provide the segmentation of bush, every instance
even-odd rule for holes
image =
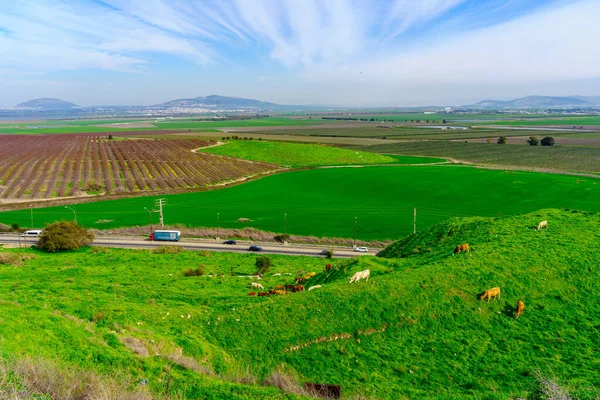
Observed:
[[[164,246],[160,246],[152,250],[153,254],[172,254],[179,253],[184,251],[184,249],[182,246],[170,245],[166,245]]]
[[[539,142],[539,139],[537,137],[533,136],[531,136],[527,141],[528,144],[532,146],[537,146]]]
[[[15,223],[14,223],[10,225],[12,226],[11,227],[12,231],[18,232],[20,229],[20,228],[19,224]]]
[[[185,270],[184,269],[183,274],[185,277],[196,276],[204,276],[205,274],[204,267],[201,265],[200,265],[195,269],[191,269]]]
[[[323,254],[325,257],[325,258],[329,259],[333,258],[334,254],[334,251],[332,250],[325,250]]]
[[[507,138],[504,136],[500,136],[497,141],[498,144],[506,144],[507,142]]]
[[[257,269],[256,272],[259,275],[263,275],[268,272],[268,271],[271,267],[272,263],[272,261],[269,257],[265,256],[257,256],[255,264]]]
[[[284,235],[278,235],[274,236],[274,240],[277,242],[282,243],[288,242],[290,238],[290,235],[286,234],[282,234]]]
[[[555,143],[555,141],[553,137],[544,137],[540,142],[542,146],[553,146]]]
[[[95,235],[82,227],[73,222],[61,221],[50,224],[45,227],[42,232],[39,239],[38,246],[42,251],[53,252],[75,250],[90,244],[94,240]]]

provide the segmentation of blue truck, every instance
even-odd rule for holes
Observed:
[[[155,230],[150,236],[149,240],[158,241],[179,241],[180,237],[180,231],[172,230]]]

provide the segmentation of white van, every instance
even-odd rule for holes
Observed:
[[[42,230],[28,230],[21,235],[21,237],[39,237],[39,236],[42,232]]]

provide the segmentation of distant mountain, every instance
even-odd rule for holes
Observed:
[[[521,98],[507,101],[489,100],[484,100],[469,107],[480,108],[537,108],[560,107],[593,107],[600,106],[600,97],[578,96],[568,96],[564,97],[548,96],[529,96]]]
[[[28,101],[17,105],[17,107],[22,108],[30,108],[53,109],[68,109],[80,107],[73,103],[54,98],[41,98]]]
[[[186,108],[197,107],[206,107],[218,109],[227,108],[247,108],[268,109],[282,107],[274,103],[264,102],[252,99],[248,99],[215,95],[210,95],[210,96],[185,99],[179,99],[155,105],[162,107],[182,107]]]

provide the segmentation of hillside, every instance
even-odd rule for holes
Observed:
[[[598,97],[574,96],[561,97],[555,96],[528,96],[518,99],[505,101],[491,100],[484,100],[473,105],[472,107],[479,108],[535,108],[558,107],[575,107],[596,106],[600,106],[600,101]]]
[[[59,254],[26,253],[30,258],[19,267],[0,265],[1,356],[16,373],[13,384],[29,388],[23,363],[57,365],[63,372],[81,369],[126,386],[131,391],[142,389],[137,382],[148,381],[143,388],[159,399],[167,391],[176,398],[248,399],[295,398],[275,387],[300,392],[298,384],[306,381],[340,384],[345,399],[474,398],[537,398],[544,386],[542,377],[551,380],[577,398],[594,398],[600,395],[597,354],[600,307],[599,299],[600,219],[599,214],[552,210],[542,210],[525,215],[497,218],[470,218],[452,219],[399,241],[377,258],[368,257],[357,260],[334,260],[330,272],[325,272],[326,260],[318,258],[272,256],[273,266],[260,282],[266,289],[291,282],[295,276],[318,272],[305,286],[323,285],[316,290],[275,297],[248,297],[250,280],[236,277],[253,273],[255,255],[247,254],[176,252],[161,254],[148,251],[96,249]],[[485,302],[478,300],[477,294],[496,285],[502,288],[501,299]],[[354,272],[370,268],[369,282],[347,283]],[[183,277],[182,270],[199,266],[208,276]],[[472,252],[451,256],[455,244],[470,243]],[[514,307],[520,298],[526,303],[522,318],[514,319]],[[542,219],[549,221],[549,230],[532,230]],[[5,263],[17,252],[4,250],[0,254]]]
[[[213,95],[209,95],[211,96],[182,99],[178,99],[159,104],[156,106],[165,107],[211,107],[219,109],[224,108],[235,108],[239,107],[244,108],[253,108],[262,109],[266,108],[279,107],[277,104],[251,99]]]
[[[40,98],[18,104],[17,107],[24,108],[32,108],[51,109],[55,110],[62,109],[69,109],[79,107],[78,105],[70,102],[54,98]]]

